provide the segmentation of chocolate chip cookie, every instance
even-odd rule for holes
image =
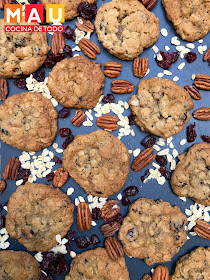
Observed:
[[[185,227],[187,220],[186,216],[182,214],[178,206],[172,206],[167,202],[160,200],[156,202],[150,199],[140,198],[133,203],[129,208],[129,213],[125,218],[119,232],[119,238],[123,244],[125,252],[128,256],[143,259],[147,265],[152,265],[155,263],[171,261],[171,258],[177,253],[187,240],[187,237]]]
[[[139,125],[142,131],[146,131],[163,138],[168,138],[174,134],[178,133],[184,128],[185,124],[189,121],[191,116],[189,112],[194,106],[193,102],[190,96],[187,91],[182,88],[172,81],[166,79],[156,78],[150,78],[150,79],[141,81],[138,86],[138,90],[137,95],[132,96],[129,102],[130,107],[132,111],[135,116],[135,121],[137,125]]]
[[[16,94],[6,99],[4,103],[0,107],[0,137],[2,141],[9,145],[25,151],[38,151],[42,149],[51,145],[56,135],[57,131],[57,117],[58,115],[51,101],[39,93],[24,92],[20,94]]]
[[[129,174],[129,161],[130,155],[125,145],[117,138],[108,132],[103,130],[98,130],[85,135],[77,135],[72,143],[68,146],[63,155],[63,168],[68,171],[69,175],[89,194],[102,197],[107,197],[119,191],[125,183]]]
[[[163,5],[165,9],[167,17],[173,24],[176,31],[182,38],[184,40],[192,42],[200,39],[204,37],[210,30],[210,4],[209,0],[162,0]]]
[[[198,248],[194,250],[189,254],[185,255],[179,259],[176,265],[175,271],[173,275],[171,276],[171,280],[209,280],[210,278],[210,247],[205,248],[201,247],[198,247]]]
[[[52,71],[49,75],[48,84],[49,89],[54,98],[63,106],[68,107],[90,109],[96,106],[98,100],[103,93],[103,89],[104,85],[105,77],[101,69],[101,64],[91,61],[81,56],[77,56],[69,59],[65,59],[58,63],[54,67]]]
[[[153,13],[148,11],[139,1],[135,0],[116,0],[107,3],[101,6],[98,11],[96,16],[95,25],[96,30],[98,37],[98,39],[107,50],[113,55],[123,60],[131,60],[136,57],[141,53],[142,53],[144,48],[147,48],[154,44],[158,39],[159,35],[159,20]]]
[[[33,280],[39,280],[41,275],[41,270],[40,272],[39,264],[34,257],[32,257],[29,253],[22,251],[5,250],[0,252],[0,280]]]
[[[193,146],[185,153],[179,156],[180,161],[177,165],[172,175],[171,180],[171,185],[172,189],[176,195],[183,197],[189,197],[193,200],[200,204],[206,205],[210,206],[210,143],[198,143]]]
[[[65,280],[89,280],[89,279],[93,280],[97,280],[101,279],[106,280],[129,280],[129,273],[126,266],[125,260],[122,256],[115,261],[111,259],[105,249],[100,247],[95,249],[84,252],[76,256],[71,263],[70,272],[66,277]]]
[[[30,251],[48,251],[54,247],[57,243],[56,239],[56,235],[59,234],[64,237],[70,228],[73,222],[73,215],[74,207],[67,195],[60,190],[48,185],[35,183],[26,182],[25,184],[18,187],[15,193],[12,194],[8,203],[8,212],[6,218],[6,228],[10,236],[17,239],[22,244]]]
[[[0,76],[4,78],[17,78],[28,75],[36,71],[40,68],[47,57],[47,54],[50,48],[47,43],[47,38],[46,33],[42,32],[26,32],[4,33],[4,26],[9,24],[4,22],[4,19],[0,19]],[[23,22],[20,24],[29,25],[35,25],[35,23],[29,23]],[[11,23],[14,25],[18,25],[18,23]]]

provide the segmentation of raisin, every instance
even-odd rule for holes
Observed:
[[[50,172],[50,173],[46,175],[46,178],[48,182],[52,181],[54,177],[54,172]]]
[[[19,170],[17,178],[17,180],[21,180],[22,178],[23,182],[22,185],[24,185],[28,179],[29,175],[29,170],[25,169],[20,169],[22,170]]]
[[[65,245],[66,245],[66,248],[69,253],[70,251],[70,247],[71,243],[74,238],[75,234],[75,230],[71,231],[69,231],[65,237],[68,241]]]
[[[166,166],[167,164],[167,160],[164,156],[160,156],[156,155],[156,158],[155,158],[158,163],[162,166]]]
[[[62,146],[65,150],[69,144],[74,140],[74,136],[72,135],[71,135],[63,142]]]
[[[103,97],[102,102],[107,103],[114,103],[115,102],[115,98],[113,94],[107,94],[107,95]]]
[[[162,166],[159,168],[159,170],[162,176],[164,176],[166,180],[170,180],[170,173],[168,169],[166,167]]]
[[[124,191],[124,195],[127,196],[135,196],[139,191],[137,187],[135,186],[131,186],[127,187]]]
[[[92,216],[94,220],[99,220],[101,217],[101,212],[100,208],[95,207],[95,208],[92,209]]]
[[[47,58],[44,63],[44,67],[45,65],[46,67],[51,69],[51,67],[52,69],[55,64],[55,62],[51,60],[48,58]]]
[[[153,146],[156,142],[156,140],[155,136],[151,135],[146,136],[144,139],[143,139],[141,143],[144,147],[149,148]]]
[[[95,18],[95,16],[97,12],[97,5],[96,3],[92,4],[90,4],[87,2],[81,2],[77,7],[77,11],[80,16],[86,19],[91,20],[94,16]]]
[[[131,126],[136,124],[135,121],[135,117],[132,113],[128,116],[129,122],[130,127]]]
[[[69,55],[71,58],[72,56],[72,49],[69,45],[65,45],[64,49],[63,49],[65,53]]]
[[[14,81],[14,85],[20,89],[27,89],[26,84],[26,79],[18,79]]]
[[[194,62],[197,58],[197,57],[196,53],[192,52],[189,52],[188,54],[187,52],[186,59],[188,62],[189,63],[190,63]]]
[[[210,143],[210,136],[204,135],[202,135],[203,142],[204,141],[208,143]]]
[[[68,270],[65,260],[65,259],[64,255],[59,253],[55,255],[53,252],[49,252],[47,253],[43,253],[43,259],[41,265],[42,269],[48,271],[49,271],[57,275],[61,275],[63,273]]]
[[[61,118],[66,118],[70,113],[70,109],[65,107],[61,109],[58,113],[58,117]]]
[[[59,157],[55,156],[54,155],[53,160],[54,162],[60,164],[62,164],[62,161]]]
[[[64,35],[66,38],[67,39],[73,40],[74,42],[74,29],[69,26],[66,26],[65,29]]]
[[[90,243],[93,245],[97,245],[101,242],[97,235],[95,234],[91,236]]]
[[[45,72],[43,71],[38,74],[39,73],[33,73],[33,75],[34,79],[35,79],[39,82],[44,82],[45,78]]]
[[[149,170],[146,170],[145,174],[142,176],[141,177],[141,182],[145,182],[144,181],[149,173]]]
[[[78,248],[85,248],[89,247],[90,243],[90,239],[86,236],[81,236],[83,237],[77,237],[79,238],[75,239],[76,244]]]
[[[29,0],[27,1],[31,4],[37,4],[38,0]]]
[[[164,52],[160,51],[161,57],[162,55],[162,59],[161,61],[157,60],[157,56],[155,59],[156,62],[158,66],[164,69],[169,69],[172,65],[172,64],[178,60],[179,56],[178,52],[174,52],[170,53],[168,52]]]
[[[61,128],[59,131],[61,137],[67,137],[71,135],[71,130],[68,128]]]
[[[130,204],[130,199],[128,197],[124,196],[122,200],[123,207],[124,206],[126,206]]]
[[[187,129],[187,142],[191,143],[191,142],[195,141],[195,140],[197,136],[196,129],[195,131],[196,126],[195,121],[193,124],[188,126]]]

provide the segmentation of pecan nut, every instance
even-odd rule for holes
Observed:
[[[3,79],[1,79],[0,82],[0,99],[1,101],[5,101],[6,98],[8,94],[8,87],[7,80]]]
[[[85,229],[90,230],[91,228],[91,224],[92,220],[90,210],[88,204],[84,202],[81,202],[77,207],[77,225],[79,230],[83,232],[84,230]]]
[[[131,168],[135,171],[139,171],[149,164],[153,161],[154,161],[154,160],[156,156],[156,154],[153,154],[153,150],[152,148],[148,148],[146,149],[137,156],[134,160],[131,166]]]
[[[205,239],[210,240],[210,224],[207,222],[203,220],[197,220],[196,222],[196,226],[193,228],[195,233],[200,237]]]
[[[206,52],[203,57],[203,61],[206,61],[210,62],[210,47]]]
[[[103,232],[104,237],[109,237],[114,235],[120,228],[121,224],[119,222],[115,221],[114,222],[102,225],[101,228],[102,234]]]
[[[120,206],[118,205],[118,201],[116,200],[110,200],[108,201],[107,201],[105,205],[102,207],[101,212],[101,217],[105,220],[107,221],[111,219],[117,215],[120,211]]]
[[[89,32],[92,33],[94,32],[94,25],[88,20],[82,17],[79,17],[78,20],[78,22],[75,22],[75,24],[78,29],[87,33]]]
[[[11,0],[0,0],[0,9],[4,9],[3,8],[5,4],[9,4],[13,1]]]
[[[88,39],[84,38],[82,38],[79,42],[79,46],[82,51],[88,58],[92,59],[96,59],[96,54],[100,54],[100,52],[101,52],[99,47],[93,42]]]
[[[200,74],[196,75],[195,79],[194,84],[197,88],[205,90],[210,90],[210,76],[208,75],[203,74]]]
[[[140,58],[138,57],[134,59],[133,64],[133,73],[135,77],[142,78],[145,76],[148,70],[149,63],[147,58],[146,57]]]
[[[205,121],[206,120],[210,120],[210,108],[206,107],[201,107],[203,108],[200,108],[194,111],[193,113],[193,117],[199,120]]]
[[[0,194],[5,190],[6,186],[6,182],[5,181],[0,179]]]
[[[145,274],[141,280],[151,280],[152,278],[147,274]]]
[[[4,180],[10,179],[11,180],[16,180],[18,175],[18,171],[20,166],[20,162],[19,159],[13,156],[7,163],[5,167],[3,172],[3,176]]]
[[[152,280],[169,280],[169,271],[167,267],[162,265],[158,265],[155,269],[153,274],[152,276]]]
[[[105,248],[108,254],[112,260],[116,260],[120,257],[123,257],[124,256],[124,252],[122,246],[118,240],[114,237],[108,237],[105,241]]]
[[[131,82],[121,79],[116,79],[111,82],[112,85],[111,90],[114,93],[122,94],[126,93],[130,93],[133,92],[134,88],[134,86]]]
[[[62,53],[65,46],[65,39],[62,33],[60,32],[54,32],[53,36],[52,34],[51,45],[51,50],[54,55],[57,55],[58,53]]]
[[[105,62],[104,67],[104,73],[107,77],[112,78],[117,78],[120,74],[122,70],[122,64],[117,62],[109,61],[107,62]]]
[[[189,93],[192,98],[196,100],[200,100],[201,99],[201,95],[200,93],[195,86],[192,86],[186,85],[185,88],[188,93]]]
[[[55,187],[59,187],[59,188],[63,186],[67,180],[68,178],[68,172],[66,171],[62,168],[58,168],[55,173],[54,175],[53,182],[53,183]]]
[[[71,119],[71,123],[76,126],[79,127],[81,126],[85,119],[85,114],[82,110],[78,109],[77,111],[76,109],[76,113],[75,116]]]
[[[156,5],[157,1],[158,0],[140,0],[141,3],[145,6],[147,10],[150,10]]]
[[[109,130],[114,131],[118,129],[119,127],[117,123],[119,120],[120,119],[116,116],[112,115],[104,115],[102,116],[97,118],[96,124],[100,127],[100,128]]]

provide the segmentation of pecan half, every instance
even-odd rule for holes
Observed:
[[[79,230],[83,232],[84,230],[85,229],[90,230],[91,228],[91,224],[92,220],[90,210],[88,204],[84,202],[81,202],[77,207],[77,225]]]
[[[206,61],[210,62],[210,47],[206,52],[203,57],[203,61]]]
[[[94,25],[88,20],[82,17],[78,17],[78,22],[75,22],[75,24],[78,29],[87,33],[88,32],[93,33],[94,31]]]
[[[133,64],[133,73],[135,77],[143,78],[146,74],[148,69],[149,63],[147,58],[146,57],[140,58],[138,57],[134,59]]]
[[[120,211],[120,206],[118,205],[118,201],[116,200],[110,200],[108,201],[107,201],[105,205],[102,207],[101,212],[101,216],[104,220],[108,220],[112,218],[117,215]]]
[[[5,4],[9,4],[13,1],[11,0],[0,0],[0,9],[4,9],[3,8]]]
[[[52,34],[51,45],[51,50],[54,55],[57,55],[58,53],[62,53],[65,46],[65,39],[62,33],[60,32],[54,32],[53,36]]]
[[[105,248],[108,254],[112,260],[116,260],[120,257],[123,257],[124,256],[124,252],[122,247],[119,241],[114,237],[108,237],[105,241]]]
[[[152,278],[147,274],[145,274],[141,280],[151,280]]]
[[[195,79],[194,84],[197,88],[205,90],[210,90],[210,76],[208,75],[203,74],[200,74],[196,75]]]
[[[140,0],[141,3],[145,6],[147,10],[150,10],[156,5],[157,1],[158,0]]]
[[[167,267],[162,265],[158,265],[155,269],[153,274],[152,276],[152,280],[169,280],[169,271]]]
[[[199,120],[205,121],[206,120],[210,120],[210,108],[206,107],[201,107],[203,108],[200,108],[194,111],[193,113],[193,117]]]
[[[135,171],[139,171],[149,164],[153,161],[154,161],[154,160],[156,156],[156,154],[153,154],[153,150],[152,148],[148,148],[146,149],[137,156],[134,160],[131,166],[131,168]]]
[[[5,190],[6,186],[6,182],[5,181],[0,179],[0,194]]]
[[[122,64],[117,62],[109,61],[107,62],[105,62],[104,67],[104,74],[110,78],[117,78],[120,74],[122,70]]]
[[[126,93],[130,93],[133,92],[134,88],[134,86],[131,82],[121,79],[116,79],[111,82],[112,85],[111,90],[114,93],[122,94]]]
[[[76,109],[76,113],[75,116],[71,119],[71,123],[76,126],[78,127],[81,126],[85,119],[85,114],[82,110],[78,109],[77,111]]]
[[[121,224],[119,222],[115,221],[114,222],[102,225],[101,228],[101,230],[105,238],[106,237],[113,236],[120,228]]]
[[[68,178],[68,172],[66,171],[62,168],[58,168],[55,173],[54,175],[53,182],[53,183],[55,187],[59,187],[59,188],[63,186],[67,180]]]
[[[102,116],[97,118],[96,124],[101,128],[103,129],[107,129],[113,131],[117,130],[119,127],[117,123],[119,120],[119,118],[117,116],[113,115],[104,115]]]
[[[200,237],[205,239],[210,240],[210,224],[207,222],[203,220],[197,220],[196,222],[196,226],[193,228],[195,233]]]
[[[96,54],[100,54],[100,52],[101,52],[99,47],[93,42],[88,39],[84,38],[82,38],[79,42],[79,46],[82,51],[88,58],[92,59],[96,59]]]
[[[6,98],[8,94],[8,87],[7,80],[3,79],[1,79],[0,82],[0,99],[1,101],[5,101]]]
[[[186,85],[185,88],[188,93],[189,93],[192,98],[196,100],[200,100],[201,99],[201,95],[200,93],[195,86],[192,86]]]
[[[17,179],[18,171],[20,166],[20,162],[19,159],[13,156],[7,163],[5,167],[3,172],[3,176],[4,180],[10,179],[11,180],[15,180]]]

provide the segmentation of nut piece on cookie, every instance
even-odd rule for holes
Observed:
[[[98,130],[85,135],[77,135],[72,143],[65,150],[63,156],[63,167],[76,182],[89,194],[102,197],[107,197],[117,192],[122,188],[126,181],[129,173],[129,160],[130,156],[126,146],[116,137],[104,130]]]
[[[187,240],[185,228],[187,221],[186,215],[182,214],[178,206],[172,206],[167,202],[160,200],[156,202],[150,199],[140,198],[133,203],[129,208],[129,213],[125,218],[121,227],[120,228],[118,236],[122,243],[126,254],[135,258],[143,259],[147,265],[152,265],[156,263],[170,261],[173,256],[179,252],[179,250]]]
[[[168,138],[173,135],[180,132],[184,127],[186,123],[190,120],[190,114],[189,112],[194,106],[193,102],[188,92],[178,85],[172,81],[166,79],[156,78],[150,78],[150,79],[141,81],[138,86],[138,90],[137,95],[133,95],[130,99],[129,104],[133,114],[135,115],[135,123],[140,126],[142,131],[146,131],[163,138]]]
[[[73,222],[73,215],[74,207],[67,195],[58,189],[56,189],[52,186],[42,184],[25,182],[25,184],[18,187],[15,193],[12,194],[8,203],[8,212],[6,218],[6,228],[10,236],[17,239],[22,244],[30,251],[36,251],[45,252],[50,250],[57,244],[56,235],[60,234],[62,239],[67,234]]]
[[[180,161],[177,165],[171,177],[171,185],[173,192],[177,195],[181,197],[189,197],[197,203],[205,205],[210,206],[210,143],[198,143],[193,146],[189,149],[187,153],[185,153],[180,157]]]
[[[135,0],[115,0],[102,5],[97,12],[95,23],[95,27],[98,39],[107,50],[113,55],[123,60],[131,60],[138,56],[141,52],[142,54],[144,48],[147,48],[154,44],[158,39],[159,35],[159,20],[153,13],[148,11],[139,1]]]

